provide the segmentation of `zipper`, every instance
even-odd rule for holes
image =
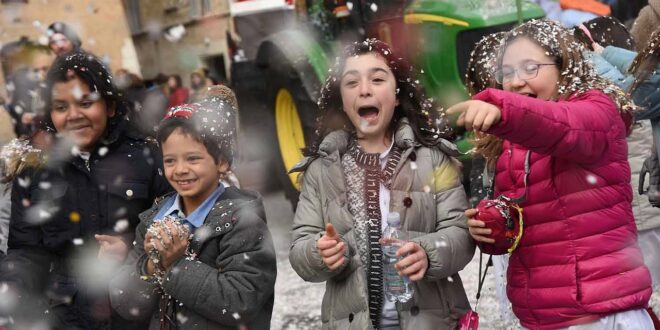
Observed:
[[[513,147],[514,146],[510,145],[508,150],[509,162],[508,171],[511,181],[514,185],[515,187],[515,177],[513,173],[514,168],[513,167],[513,159],[512,155],[513,151]]]

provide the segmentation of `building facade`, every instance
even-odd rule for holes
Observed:
[[[227,32],[230,24],[228,0],[161,0],[155,1],[123,0],[127,19],[138,56],[143,78],[148,79],[153,79],[160,73],[167,75],[172,74],[180,74],[185,84],[189,84],[189,76],[191,72],[204,68],[208,69],[211,77],[221,82],[227,80],[229,69],[229,58],[227,52]]]
[[[97,55],[105,60],[113,72],[121,68],[125,68],[133,72],[141,72],[123,4],[119,1],[61,0],[1,0],[0,5],[0,45],[4,50],[11,46],[25,42],[36,44],[47,45],[46,29],[52,22],[61,21],[71,26],[78,34],[82,43],[82,48]],[[22,65],[29,65],[28,60],[25,56],[16,56],[8,59],[6,55],[2,60],[2,65],[0,69],[0,94],[5,95],[6,90],[4,80],[14,70]]]

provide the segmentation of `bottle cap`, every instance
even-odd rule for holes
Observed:
[[[387,224],[390,226],[395,227],[399,227],[400,225],[400,214],[397,212],[392,212],[388,214],[387,219]]]

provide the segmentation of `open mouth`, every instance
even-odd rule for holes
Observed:
[[[379,109],[377,107],[371,106],[366,106],[364,107],[360,107],[358,110],[358,114],[360,117],[368,120],[377,117],[379,113]]]
[[[520,94],[522,95],[533,98],[537,98],[537,95],[532,93],[524,93]]]

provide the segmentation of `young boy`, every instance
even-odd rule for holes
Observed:
[[[269,329],[273,305],[276,264],[274,248],[266,223],[263,205],[259,197],[233,187],[226,187],[218,181],[230,165],[235,151],[236,109],[228,99],[216,96],[201,102],[172,108],[158,128],[157,138],[162,148],[165,176],[176,192],[166,196],[140,216],[141,222],[136,231],[136,242],[123,268],[110,284],[111,300],[114,309],[128,319],[143,319],[150,317],[150,329],[178,328],[183,329],[194,328],[209,329],[246,327],[250,329]]]

